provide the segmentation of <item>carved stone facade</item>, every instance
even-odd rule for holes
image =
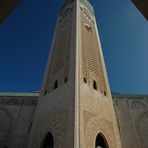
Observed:
[[[0,93],[0,148],[6,146],[9,148],[25,148],[28,144],[29,137],[33,122],[34,115],[39,96],[39,93],[26,93],[22,94],[18,93],[13,93],[9,94],[4,93]],[[148,143],[147,139],[148,135],[148,96],[144,95],[129,95],[113,94],[113,101],[120,134],[123,148],[148,148]],[[64,106],[55,106],[55,112],[50,114],[45,113],[47,110],[42,109],[43,113],[40,117],[37,122],[37,126],[38,144],[36,144],[36,148],[40,147],[45,138],[48,131],[54,134],[54,138],[59,142],[55,144],[55,147],[60,147],[62,144],[64,148],[68,146],[64,141],[68,138],[67,127],[69,126],[69,133],[72,133],[73,130],[68,124],[69,112]],[[82,142],[87,141],[84,143],[84,147],[89,148],[95,148],[94,141],[98,133],[101,133],[106,139],[108,143],[109,147],[116,147],[114,144],[115,137],[112,123],[104,118],[107,114],[98,118],[99,110],[90,111],[89,107],[82,111],[83,117],[84,118],[83,123],[84,125],[82,130],[85,132],[81,133]],[[58,101],[60,105],[62,101],[59,99]],[[70,141],[71,144],[75,141]],[[51,112],[49,107],[48,111]],[[99,108],[102,110],[102,107]],[[47,124],[50,122],[50,125]],[[62,138],[65,137],[65,140]]]
[[[109,148],[121,148],[120,136],[119,135],[116,119],[109,87],[108,80],[105,67],[100,40],[97,28],[96,21],[93,8],[89,2],[85,0],[80,0],[79,7],[80,8],[78,12],[79,14],[78,20],[79,32],[79,39],[78,44],[80,44],[79,53],[78,57],[80,58],[79,63],[80,67],[79,68],[79,78],[78,76],[79,81],[78,86],[79,98],[78,102],[79,108],[78,108],[80,124],[79,128],[80,136],[80,146],[78,147],[84,148],[82,147],[91,148],[96,147],[96,137],[100,132],[106,140]],[[98,146],[104,147],[102,144]]]
[[[148,132],[148,96],[140,95],[126,95],[114,94],[113,100],[114,102],[114,106],[116,111],[116,115],[118,123],[119,131],[121,136],[121,140],[123,145],[123,148],[132,148],[130,147],[137,148],[147,148],[148,146],[148,140],[147,142]]]
[[[28,141],[32,125],[34,116],[34,114],[38,100],[38,93],[0,93],[0,148],[26,148],[27,146]]]
[[[73,8],[72,4],[70,4],[66,6],[66,8],[60,10],[60,13],[58,19],[56,34],[54,41],[55,41],[52,48],[53,52],[52,55],[51,60],[48,71],[48,78],[46,81],[45,87],[45,91],[44,93],[46,94],[50,92],[54,89],[55,85],[55,81],[57,83],[56,85],[60,86],[64,84],[68,79],[69,65],[70,51],[71,45],[72,27],[72,20]]]
[[[85,111],[84,112],[84,124],[85,122],[84,130],[85,140],[83,141],[86,141],[85,147],[88,148],[95,147],[94,143],[94,139],[95,140],[98,133],[103,133],[103,134],[105,137],[108,143],[109,147],[114,147],[114,148],[116,147],[115,140],[115,134],[113,128],[113,126],[111,122],[106,120],[106,119],[100,117],[100,118],[96,115],[98,114],[93,114],[89,112]]]
[[[146,138],[148,130],[143,128],[148,122],[147,104],[138,100],[131,102],[125,99],[114,99],[114,106],[109,85],[99,36],[93,8],[87,0],[66,0],[64,4],[60,9],[56,29],[46,70],[42,88],[39,97],[36,93],[28,94],[9,94],[1,95],[0,100],[0,147],[7,148],[48,148],[96,148],[100,147],[107,148],[139,148],[147,148],[147,140]],[[115,112],[114,107],[116,110],[116,115]]]
[[[81,148],[85,147],[89,148],[99,146],[103,146],[103,142],[99,145],[99,141],[95,143],[98,133],[110,148],[121,148],[121,144],[114,110],[107,77],[98,31],[93,8],[87,0],[66,0],[64,4],[60,9],[55,33],[47,66],[46,73],[43,84],[42,91],[41,89],[38,105],[35,113],[34,122],[31,132],[28,148],[41,148],[50,143],[43,143],[47,137],[46,137],[50,132],[50,140],[54,139],[54,148]],[[91,113],[92,117],[88,118]],[[86,117],[88,121],[86,123]]]
[[[104,75],[102,62],[101,60],[101,56],[99,52],[99,45],[97,37],[96,27],[93,9],[92,7],[92,10],[87,7],[91,7],[92,6],[88,6],[83,0],[80,5],[81,29],[81,45],[82,55],[81,59],[82,61],[82,76],[84,80],[84,77],[89,85],[90,85],[95,81],[97,85],[98,89],[102,94],[107,92],[105,81]]]
[[[0,127],[0,146],[6,145],[5,144],[7,141],[9,135],[11,131],[12,119],[11,115],[10,115],[8,111],[7,113],[7,110],[3,108],[0,108],[0,120],[1,118]]]
[[[50,55],[47,66],[46,73],[33,119],[33,123],[30,123],[32,127],[29,136],[24,144],[27,148],[38,148],[51,147],[52,143],[46,142],[48,134],[50,133],[49,141],[54,141],[54,148],[82,148],[86,147],[89,148],[98,147],[121,148],[121,144],[112,100],[103,56],[93,8],[87,0],[66,0],[64,4],[60,9]],[[22,117],[27,120],[20,119],[17,124],[17,129],[20,137],[27,136],[27,134],[21,135],[23,132],[20,130],[29,126],[28,116],[24,116]],[[13,141],[17,140],[17,145],[12,145],[15,147],[21,147],[22,142],[19,142],[17,138]],[[9,130],[9,128],[2,127],[7,137]],[[1,112],[0,116],[3,116],[7,113]],[[5,120],[9,120],[8,115],[7,117],[3,122],[7,122]],[[16,100],[12,102],[19,104]],[[106,142],[100,142],[101,139]],[[96,136],[99,135],[100,139]],[[11,104],[11,100],[8,100]]]

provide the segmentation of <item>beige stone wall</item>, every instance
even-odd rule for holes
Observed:
[[[138,98],[133,96],[133,97],[130,96],[129,98],[123,97],[119,98],[115,97],[114,98],[114,104],[116,111],[116,115],[118,120],[118,124],[122,142],[123,146],[123,148],[147,148],[148,146],[148,139],[147,141],[148,133],[148,102],[146,98],[142,97]],[[118,96],[120,97],[120,95]]]
[[[79,109],[80,131],[80,147],[93,148],[95,147],[95,143],[96,139],[98,133],[100,133],[105,137],[108,144],[110,148],[120,148],[121,146],[120,138],[117,126],[112,100],[110,96],[110,91],[103,58],[102,51],[96,25],[95,17],[93,13],[87,8],[88,4],[84,3],[80,3],[80,8],[79,12],[80,16],[79,25],[79,42],[80,46],[79,53],[80,72],[79,81]],[[95,89],[93,85],[94,81],[96,82],[97,86]]]
[[[67,5],[60,13],[58,18],[57,25],[56,33],[52,49],[52,54],[48,67],[48,77],[46,80],[44,88],[45,93],[49,93],[52,91],[55,84],[55,80],[56,82],[57,80],[58,86],[62,86],[68,79],[69,71],[69,67],[70,63],[69,63],[71,44],[72,44],[71,40],[72,34],[72,29],[73,11],[73,5],[71,4],[72,5]]]
[[[28,147],[31,148],[41,148],[44,140],[48,132],[52,134],[54,141],[54,148],[74,148],[74,137],[75,127],[74,129],[75,121],[75,71],[76,37],[76,31],[75,33],[76,25],[76,10],[75,3],[69,3],[67,0],[67,5],[61,9],[58,19],[57,24],[55,35],[51,49],[50,57],[48,62],[45,76],[42,89],[40,95],[39,101],[35,115],[34,122],[32,130],[30,137],[30,141]],[[59,81],[58,82],[57,88],[53,88],[55,80]],[[63,32],[62,35],[59,35],[59,32]],[[67,77],[67,81],[64,81],[65,77]],[[62,19],[65,19],[65,21],[62,23]],[[62,67],[59,67],[59,64],[62,64]],[[70,25],[68,30],[67,25]],[[54,68],[57,71],[53,71]],[[66,34],[63,33],[66,32]]]
[[[107,94],[107,90],[105,81],[105,77],[103,69],[103,65],[101,57],[100,48],[98,42],[99,42],[97,36],[97,31],[95,27],[96,23],[92,12],[90,12],[88,8],[85,5],[81,4],[80,12],[81,32],[80,37],[81,35],[81,57],[80,57],[82,65],[82,72],[83,78],[86,78],[87,83],[90,85],[94,82],[92,81],[96,81],[98,87],[100,92],[103,94]]]
[[[69,82],[68,82],[61,87],[56,89],[49,94],[41,98],[40,99],[37,108],[33,126],[32,133],[30,137],[30,141],[29,146],[31,148],[40,148],[48,132],[51,132],[53,136],[54,140],[54,147],[56,148],[60,148],[61,146],[65,148],[71,148],[73,147],[74,139],[74,97],[74,92],[71,87]]]
[[[29,137],[38,98],[34,96],[31,97],[27,96],[0,96],[0,147],[6,145],[10,148],[26,148],[28,141],[28,137]],[[80,97],[81,95],[80,106],[80,147],[94,147],[95,139],[98,132],[103,133],[110,145],[115,147],[114,144],[115,136],[112,134],[116,132],[113,128],[113,120],[112,113],[107,111],[112,110],[112,107],[109,102],[109,98],[105,97],[89,86],[83,82],[81,82],[81,90]],[[74,135],[73,128],[74,112],[72,112],[74,104],[74,101],[72,101],[59,92],[64,92],[65,95],[68,96],[72,90],[67,91],[67,87],[65,85],[62,89],[56,90],[52,93],[52,97],[48,96],[42,100],[43,106],[44,107],[40,106],[40,116],[37,120],[37,125],[40,130],[36,134],[40,137],[38,142],[41,143],[48,130],[53,131],[54,137],[61,144],[66,147],[72,143],[74,143],[73,139]],[[148,100],[145,96],[139,97],[135,96],[131,97],[125,97],[118,95],[118,97],[113,97],[114,107],[115,107],[117,120],[122,142],[123,148],[147,148],[148,144],[147,140],[148,126]],[[50,98],[52,98],[47,104],[46,100]],[[68,83],[68,88],[72,84]],[[54,100],[57,100],[53,104]],[[57,97],[57,93],[59,94]],[[51,123],[50,125],[47,123]]]
[[[83,146],[88,148],[91,147],[95,147],[95,142],[97,134],[100,132],[105,136],[108,143],[111,148],[119,148],[120,146],[120,141],[118,141],[117,140],[116,136],[118,136],[118,134],[115,129],[117,127],[114,125],[116,121],[115,121],[113,109],[112,104],[110,98],[108,98],[102,95],[92,88],[88,88],[90,87],[86,85],[88,84],[82,84],[80,95],[81,96],[80,105],[80,118],[81,140],[81,147],[83,148]]]

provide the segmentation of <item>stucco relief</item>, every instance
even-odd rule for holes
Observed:
[[[67,7],[65,6],[62,11],[61,15],[59,16],[59,20],[57,26],[56,34],[55,35],[55,39],[53,43],[53,52],[52,54],[48,72],[48,77],[46,81],[45,91],[44,93],[45,95],[55,89],[55,85],[56,83],[56,88],[64,84],[66,78],[67,79],[68,79],[69,69],[69,65],[71,46],[71,30],[72,32],[71,26],[72,28],[73,7],[71,6]]]
[[[11,98],[8,97],[0,98],[0,104],[8,105],[12,105],[16,106],[23,105],[29,106],[30,105],[36,105],[38,101],[38,97],[32,97],[34,98],[30,97],[25,97],[21,96],[23,97],[18,96],[20,97],[16,96],[18,97],[9,97]]]
[[[131,104],[131,108],[137,110],[137,109],[144,110],[147,108],[145,104],[143,102],[137,101],[133,101]]]
[[[147,127],[148,123],[148,111],[147,111],[143,113],[137,118],[136,123],[136,125],[138,133],[138,134],[140,141],[140,142],[143,147],[143,148],[147,148],[148,144],[148,125]]]
[[[108,143],[110,148],[116,148],[115,139],[114,135],[113,124],[109,121],[107,121],[107,120],[97,116],[97,115],[94,114],[87,111],[84,111],[84,125],[85,141],[85,147],[88,148],[94,148],[95,146],[95,140],[98,133],[103,133],[103,134],[105,137]]]
[[[146,99],[147,106],[148,104],[148,98],[144,98]]]
[[[19,105],[20,103],[19,99],[13,98],[9,99],[4,103],[11,105]]]
[[[65,137],[67,130],[67,115],[68,111],[63,109],[58,109],[60,110],[56,110],[53,112],[49,112],[48,114],[46,113],[39,118],[42,120],[39,120],[37,129],[36,130],[38,131],[37,136],[35,148],[41,148],[42,141],[44,140],[45,136],[48,132],[51,132],[54,138],[55,140],[56,138],[55,147],[57,148],[61,148],[61,145],[66,148],[67,146],[66,147]]]

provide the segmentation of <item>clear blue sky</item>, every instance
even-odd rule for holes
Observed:
[[[57,17],[58,10],[64,0],[55,0],[51,2],[51,0],[23,0],[13,13],[0,25],[0,92],[25,91],[35,91],[40,89],[41,84],[43,77],[49,51]],[[90,1],[94,7],[102,44],[111,89],[113,92],[128,93],[148,93],[148,23],[145,19],[131,2],[130,0],[90,0]]]

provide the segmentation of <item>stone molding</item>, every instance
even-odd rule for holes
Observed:
[[[99,117],[96,115],[87,111],[84,111],[84,121],[85,127],[84,125],[85,135],[85,144],[86,148],[90,148],[95,147],[95,141],[96,137],[99,133],[103,134],[110,148],[116,148],[116,146],[114,134],[113,126],[112,122],[109,121],[100,117]]]

